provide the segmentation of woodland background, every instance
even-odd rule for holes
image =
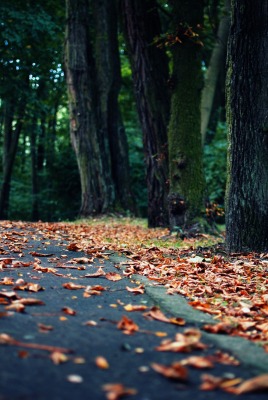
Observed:
[[[79,215],[81,194],[79,174],[75,155],[70,140],[68,103],[64,61],[64,49],[66,26],[65,1],[30,1],[2,0],[0,10],[1,15],[0,36],[1,43],[0,54],[0,150],[3,161],[0,173],[2,191],[5,184],[9,185],[10,192],[5,206],[1,208],[1,218],[8,219],[59,221],[75,219]],[[225,2],[218,0],[207,0],[204,9],[204,24],[200,33],[202,63],[201,71],[205,81],[214,50],[220,47],[220,58],[213,71],[214,87],[208,94],[212,105],[208,115],[202,114],[202,118],[209,119],[205,124],[203,158],[206,181],[206,197],[210,203],[215,204],[217,222],[223,223],[222,211],[223,207],[226,177],[226,156],[225,79],[226,37],[219,37],[220,22],[229,17]],[[132,80],[131,68],[120,15],[119,15],[118,32],[121,78],[119,102],[122,119],[122,125],[127,137],[129,164],[129,178],[132,201],[128,208],[116,203],[111,211],[141,217],[147,217],[147,197],[146,176],[142,132],[138,116]],[[170,13],[169,5],[164,1],[158,1],[158,11],[164,28],[161,40],[168,40],[166,30]],[[8,162],[14,166],[6,172]],[[205,84],[201,90],[205,91]],[[6,173],[11,175],[5,178]]]

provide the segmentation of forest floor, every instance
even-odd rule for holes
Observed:
[[[116,400],[125,396],[134,400],[183,399],[214,399],[216,394],[220,399],[240,398],[251,399],[267,399],[268,381],[268,288],[267,284],[268,254],[226,254],[223,244],[224,237],[203,235],[182,239],[164,229],[147,229],[143,221],[120,218],[103,218],[69,223],[60,223],[0,221],[0,400],[33,399],[60,399],[83,398]]]

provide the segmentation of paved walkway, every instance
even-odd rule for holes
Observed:
[[[183,297],[166,295],[164,288],[152,286],[144,277],[125,277],[122,269],[114,268],[123,260],[118,255],[112,254],[93,259],[88,255],[67,249],[65,239],[59,231],[55,240],[29,225],[28,232],[18,224],[15,228],[0,224],[0,366],[0,400],[22,400],[117,399],[107,384],[119,383],[118,390],[132,400],[215,399],[229,399],[238,397],[223,391],[201,391],[200,387],[203,373],[223,377],[239,377],[246,379],[259,374],[268,372],[268,356],[257,346],[243,339],[204,333],[197,343],[207,345],[202,349],[194,349],[189,352],[158,351],[164,340],[174,339],[176,334],[201,327],[203,321],[212,320],[209,316],[191,308]],[[168,365],[192,356],[214,356],[219,349],[222,353],[228,351],[240,360],[240,366],[226,365],[216,362],[213,368],[205,370],[186,366],[188,379],[176,380],[167,379],[152,368],[153,363]],[[159,306],[167,318],[176,317],[184,318],[187,323],[182,326],[146,318],[143,313],[149,312],[155,306]],[[267,392],[239,395],[238,399],[267,399]],[[134,294],[125,287],[136,288],[144,284],[145,294]],[[129,312],[129,306],[141,306],[144,310]]]

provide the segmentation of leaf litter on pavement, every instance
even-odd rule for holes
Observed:
[[[0,318],[9,316],[16,312],[23,313],[30,305],[44,305],[40,299],[31,297],[23,298],[16,292],[21,291],[38,292],[46,289],[39,284],[21,279],[15,280],[4,274],[10,270],[16,269],[31,268],[34,273],[50,273],[59,277],[65,276],[58,270],[62,269],[83,271],[96,260],[108,260],[110,254],[117,253],[125,258],[116,266],[121,272],[105,272],[103,265],[94,266],[93,272],[82,275],[83,278],[103,278],[113,282],[121,280],[124,276],[143,275],[154,285],[164,286],[168,295],[172,296],[181,295],[185,296],[191,306],[214,317],[215,324],[205,324],[202,329],[209,332],[239,336],[261,345],[268,353],[268,288],[267,284],[268,254],[226,254],[222,245],[218,243],[224,239],[202,235],[182,240],[169,234],[166,229],[148,229],[141,226],[115,221],[104,222],[100,219],[92,222],[70,223],[32,223],[1,221],[3,232],[0,247],[0,283],[0,305],[5,308],[0,313]],[[212,356],[190,356],[169,365],[151,362],[151,368],[168,379],[188,381],[188,366],[200,369],[212,369],[216,363],[231,365],[240,365],[231,355],[218,351]],[[224,378],[216,377],[211,374],[203,374],[200,389],[205,390],[221,389],[230,393],[239,395],[247,392],[268,389],[268,375],[264,374],[244,381],[238,377]],[[202,333],[199,329],[187,328],[181,333],[177,333],[173,339],[163,338],[154,351],[163,351],[189,353],[196,349],[201,351],[207,348],[202,342]],[[20,341],[3,332],[0,335],[0,344],[10,345],[48,351],[54,364],[58,365],[68,360],[70,349]],[[148,308],[143,305],[121,304],[127,312],[142,312],[145,318],[182,326],[186,324],[182,318],[169,318],[157,307]],[[63,250],[62,256],[58,258],[41,250],[27,252],[33,257],[31,262],[24,262],[23,258],[27,249],[29,238],[33,240],[41,236],[44,245],[56,240]],[[123,384],[117,382],[104,385],[103,389],[106,393],[108,399],[117,399],[121,396],[135,394],[135,389],[125,388]],[[84,297],[99,295],[107,289],[100,285],[88,286],[85,279],[85,285],[68,282],[62,285],[65,290],[84,290]],[[115,326],[125,334],[130,335],[142,331],[132,319],[124,314]],[[109,364],[105,357],[101,355],[95,359],[96,366],[101,369],[109,369]],[[135,287],[126,286],[126,290],[136,295],[143,295],[145,285],[139,284]],[[66,255],[68,251],[83,252],[86,256],[74,258],[66,264]],[[70,307],[64,306],[61,311],[68,316],[76,316],[76,311]],[[48,332],[54,330],[52,326],[39,325],[40,332]],[[54,265],[50,267],[42,267],[42,258],[46,258]],[[82,379],[70,376],[69,381],[79,383]],[[92,320],[84,323],[89,326],[97,326],[97,322]],[[157,337],[165,336],[165,332],[156,332]],[[26,351],[20,354],[22,358],[29,355]],[[15,253],[17,257],[9,257],[10,253]]]

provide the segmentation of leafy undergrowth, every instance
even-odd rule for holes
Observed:
[[[201,327],[209,332],[240,336],[263,346],[264,350],[268,352],[268,289],[267,284],[268,254],[228,254],[224,251],[223,242],[224,238],[202,235],[182,240],[175,236],[170,236],[167,229],[148,229],[143,221],[125,219],[103,218],[80,221],[76,223],[33,223],[2,221],[1,226],[6,229],[4,240],[7,239],[9,251],[17,253],[19,257],[24,245],[21,234],[16,229],[33,230],[34,234],[41,234],[44,242],[51,240],[66,241],[68,250],[81,251],[91,258],[108,258],[111,252],[119,253],[124,257],[122,274],[129,276],[136,274],[144,275],[152,284],[165,286],[168,295],[172,296],[181,295],[185,296],[191,306],[206,313],[213,315],[216,324]],[[177,365],[164,366],[156,363],[152,366],[154,370],[170,378],[183,375],[185,371],[183,365]],[[211,388],[224,386],[227,382],[217,381],[208,375],[205,384]],[[99,276],[104,274],[107,279],[114,280],[121,279],[117,273],[105,274],[100,268],[96,273],[86,276]],[[258,388],[267,388],[267,374],[257,382],[250,382],[250,390],[255,383]],[[229,392],[238,394],[250,391],[247,387],[233,388],[230,383]],[[21,343],[3,334],[0,341],[10,344],[20,345]],[[169,322],[153,308],[150,317]],[[9,307],[25,307],[26,303],[17,301]],[[10,262],[3,257],[0,262],[0,269],[4,270],[6,262]],[[71,290],[79,288],[73,284],[68,282],[64,287]],[[4,286],[14,284],[6,278],[0,282]],[[121,324],[131,326],[132,320],[123,320]],[[0,246],[0,255],[8,254]],[[42,254],[30,253],[34,256],[42,256]],[[175,345],[164,342],[164,346]],[[44,273],[41,266],[37,265],[40,271]],[[31,291],[38,291],[38,288],[31,288]]]

